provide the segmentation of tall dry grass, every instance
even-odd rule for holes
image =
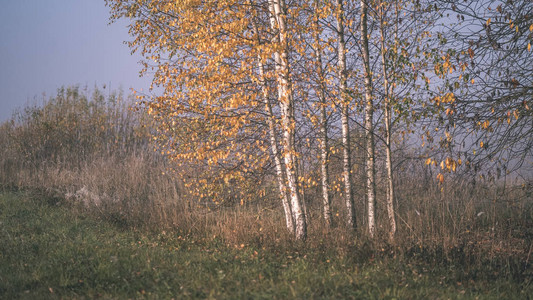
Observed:
[[[4,189],[21,189],[37,191],[62,203],[66,203],[83,212],[94,214],[120,226],[172,230],[207,238],[219,238],[229,245],[253,244],[263,247],[288,247],[294,245],[284,227],[283,212],[275,193],[261,197],[262,201],[257,201],[244,205],[235,204],[217,207],[190,197],[164,157],[155,152],[150,143],[150,125],[141,111],[131,110],[133,101],[120,92],[89,91],[78,87],[59,89],[58,94],[41,105],[28,106],[0,126],[0,186]],[[521,255],[529,260],[532,249],[533,227],[533,206],[531,180],[514,183],[478,180],[463,175],[449,176],[444,183],[438,183],[428,167],[422,161],[412,160],[399,168],[396,175],[398,236],[394,245],[387,245],[387,223],[384,207],[385,183],[378,184],[378,210],[379,238],[371,242],[365,235],[365,205],[361,174],[356,172],[358,231],[354,233],[343,227],[344,209],[339,195],[334,195],[335,228],[329,229],[322,223],[319,191],[308,191],[306,195],[310,237],[306,246],[347,252],[362,245],[371,245],[371,249],[394,249],[403,253],[427,249],[444,254],[466,248],[493,254]],[[332,168],[333,177],[339,171]]]
[[[118,223],[138,226],[146,224],[172,223],[177,219],[175,213],[185,209],[185,205],[180,196],[180,186],[179,181],[166,174],[167,167],[163,158],[153,151],[149,143],[149,131],[141,113],[135,112],[132,108],[133,101],[120,92],[110,92],[106,95],[98,89],[91,91],[77,87],[59,89],[57,95],[47,100],[41,105],[29,106],[14,114],[11,120],[4,123],[0,129],[1,159],[0,185],[5,189],[31,189],[80,205],[88,211],[96,212]]]

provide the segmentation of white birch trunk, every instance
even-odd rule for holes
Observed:
[[[326,88],[322,62],[322,58],[320,46],[318,14],[319,5],[319,1],[315,0],[315,12],[313,33],[315,45],[314,47],[317,69],[319,80],[319,86],[316,91],[319,99],[320,111],[320,118],[319,120],[320,126],[319,146],[320,154],[321,176],[323,211],[324,220],[328,227],[332,226],[331,202],[329,192],[329,174],[328,165],[329,155],[328,144],[326,103],[325,92]]]
[[[369,59],[368,33],[367,24],[367,15],[368,9],[366,0],[361,0],[361,43],[363,55],[363,59],[365,78],[365,123],[366,155],[365,165],[367,181],[367,196],[368,218],[368,230],[370,237],[374,238],[376,229],[375,220],[375,165],[373,116],[372,82],[372,78]]]
[[[386,160],[387,182],[387,195],[386,204],[389,223],[389,240],[393,243],[396,231],[396,225],[394,205],[394,187],[392,167],[391,134],[391,102],[392,92],[389,86],[389,79],[387,67],[385,36],[384,28],[385,24],[385,14],[383,6],[381,4],[380,15],[380,32],[381,52],[382,68],[385,94],[384,105],[385,140],[386,146]]]
[[[291,234],[294,234],[295,229],[292,210],[291,205],[288,199],[287,194],[287,188],[285,183],[285,179],[283,175],[283,170],[281,160],[279,156],[280,154],[278,147],[278,143],[275,128],[274,118],[271,105],[268,96],[264,98],[266,111],[267,111],[268,122],[271,147],[275,162],[277,176],[281,199],[285,214],[286,224],[287,228]],[[262,63],[261,66],[262,69]]]
[[[298,240],[305,240],[307,236],[307,225],[304,211],[298,189],[298,181],[296,169],[297,167],[295,143],[295,121],[293,105],[294,103],[289,75],[290,73],[288,59],[288,42],[287,37],[285,4],[283,0],[269,0],[270,8],[271,12],[275,19],[279,35],[279,42],[281,47],[281,51],[275,53],[276,65],[278,80],[278,94],[281,111],[284,149],[283,154],[285,165],[287,179],[295,228],[295,238]],[[275,25],[272,29],[276,30]]]
[[[349,106],[350,102],[347,92],[346,50],[344,35],[344,10],[342,0],[336,0],[336,14],[338,42],[338,64],[339,92],[341,99],[341,115],[342,133],[343,155],[343,169],[344,189],[345,203],[347,210],[347,223],[349,227],[355,229],[356,225],[355,208],[354,204],[352,184],[351,159],[350,130],[349,132]]]
[[[260,54],[258,54],[258,65],[261,84],[262,96],[267,117],[267,122],[269,129],[269,133],[271,149],[274,159],[281,201],[284,209],[286,225],[288,230],[291,234],[294,234],[294,221],[291,206],[287,194],[287,190],[285,178],[283,174],[283,167],[281,162],[275,123],[275,118],[269,98],[269,94],[263,62]],[[258,43],[261,44],[258,27],[254,19],[252,25],[257,37]]]

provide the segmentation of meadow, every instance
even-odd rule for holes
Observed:
[[[385,228],[378,228],[378,237],[372,240],[366,235],[363,217],[358,219],[361,224],[355,232],[340,225],[328,230],[321,221],[320,203],[308,194],[309,236],[305,243],[294,241],[286,231],[282,209],[271,181],[262,181],[255,200],[243,203],[229,200],[219,205],[188,195],[182,179],[176,177],[171,164],[153,149],[150,140],[151,124],[142,113],[131,109],[131,100],[121,92],[106,92],[69,87],[59,90],[57,95],[41,104],[24,108],[0,126],[0,239],[0,299],[65,298],[146,298],[285,299],[289,298],[422,299],[528,299],[532,296],[533,208],[531,180],[474,180],[456,175],[439,184],[422,160],[398,170],[398,234],[393,244],[387,241]],[[343,217],[342,204],[338,196],[333,201],[336,223],[341,224]],[[358,214],[364,214],[364,202],[362,198],[358,203]],[[384,191],[383,186],[378,186],[378,197]],[[385,219],[385,212],[378,210],[378,216]]]
[[[375,250],[371,245],[361,242],[340,248],[327,245],[299,245],[288,243],[276,246],[253,243],[233,245],[216,236],[187,235],[179,231],[165,231],[157,232],[123,227],[118,224],[77,211],[46,196],[24,192],[11,192],[0,195],[0,219],[2,223],[1,239],[0,294],[4,299],[127,298],[169,299],[174,298],[245,299],[469,299],[526,299],[533,294],[530,266],[518,256],[502,257],[480,256],[467,246],[458,247],[447,251],[414,247],[405,252],[392,248]]]

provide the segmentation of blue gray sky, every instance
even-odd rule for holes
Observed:
[[[2,9],[0,9],[0,122],[7,120],[15,109],[28,104],[40,103],[44,97],[53,96],[58,88],[62,86],[78,85],[90,88],[97,86],[101,88],[104,84],[114,89],[121,88],[126,91],[132,88],[146,91],[149,86],[150,78],[139,78],[139,71],[141,67],[138,63],[140,55],[130,55],[130,50],[123,42],[131,39],[128,34],[126,20],[108,25],[109,10],[103,0],[2,0]]]

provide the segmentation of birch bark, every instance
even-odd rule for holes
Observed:
[[[281,162],[275,123],[275,118],[269,98],[269,91],[266,79],[264,65],[260,54],[259,53],[257,58],[262,95],[263,100],[267,117],[267,122],[269,130],[270,143],[272,154],[274,158],[277,179],[282,205],[284,209],[286,225],[289,232],[293,235],[295,230],[293,216],[291,206],[287,194],[287,188],[285,182],[285,178],[283,174],[283,167]],[[258,27],[254,19],[252,24],[259,46],[262,42],[259,33]]]
[[[352,184],[351,159],[350,130],[349,132],[349,106],[350,102],[347,91],[346,51],[344,28],[344,9],[342,0],[336,0],[337,41],[338,43],[338,61],[337,66],[339,82],[339,92],[341,99],[341,114],[342,134],[343,156],[343,171],[345,204],[347,209],[347,222],[348,226],[354,229],[356,228],[356,223],[354,202]]]
[[[370,237],[374,238],[375,234],[375,161],[373,117],[373,109],[374,111],[372,95],[372,77],[369,59],[369,45],[368,38],[367,17],[368,11],[367,0],[361,0],[361,44],[363,57],[365,94],[365,128],[366,152],[366,158],[365,165],[367,181],[366,185],[367,191],[368,223],[368,230]]]
[[[295,239],[304,241],[307,237],[307,224],[301,200],[298,189],[298,181],[296,169],[297,165],[296,157],[295,138],[295,130],[294,103],[290,78],[290,72],[288,58],[288,41],[286,23],[286,6],[284,0],[269,0],[269,8],[275,20],[275,23],[272,29],[278,31],[280,50],[275,53],[276,64],[278,83],[278,94],[282,120],[283,142],[283,156],[285,164],[286,173],[295,228]]]
[[[331,200],[329,193],[329,173],[328,162],[329,158],[327,124],[326,100],[325,93],[326,90],[321,51],[319,33],[320,29],[318,12],[319,8],[319,1],[315,0],[314,5],[314,26],[313,30],[315,59],[319,82],[319,86],[316,90],[319,99],[320,111],[319,123],[320,129],[320,138],[319,136],[320,152],[321,180],[322,189],[323,217],[328,227],[332,226]]]
[[[388,62],[386,56],[385,33],[385,16],[384,3],[380,1],[380,34],[381,54],[383,78],[384,90],[385,90],[384,109],[384,113],[386,153],[387,188],[387,195],[386,204],[389,222],[389,240],[393,242],[396,231],[396,225],[394,205],[394,187],[392,167],[391,130],[391,102],[392,92],[389,86],[389,73],[387,68]]]

